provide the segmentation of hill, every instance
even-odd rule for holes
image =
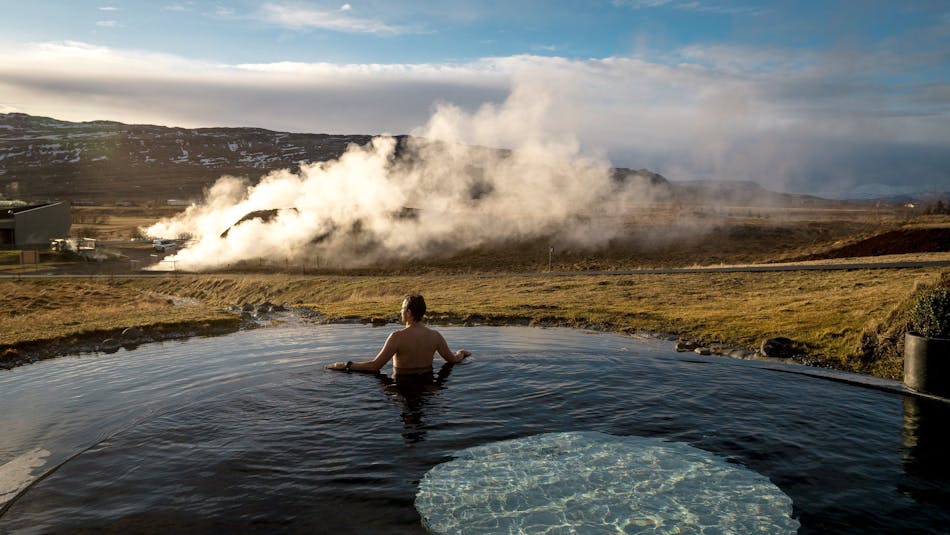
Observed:
[[[110,121],[72,122],[18,113],[0,114],[0,198],[32,200],[63,199],[80,205],[125,202],[140,204],[164,204],[170,199],[190,200],[200,198],[204,190],[223,174],[244,177],[254,183],[269,172],[280,169],[297,170],[301,162],[324,161],[339,158],[350,144],[364,145],[372,139],[372,135],[344,135],[279,132],[258,128],[184,128],[149,125],[131,125]],[[839,203],[805,195],[771,192],[752,182],[703,181],[674,182],[651,170],[615,168],[612,177],[619,183],[634,183],[652,189],[654,201],[693,204],[725,204],[735,206],[831,206]],[[398,136],[397,157],[405,158],[406,136]],[[473,151],[489,151],[504,158],[510,151],[474,146]]]
[[[127,201],[164,203],[168,199],[186,199],[199,197],[203,189],[223,174],[242,176],[255,180],[275,169],[296,169],[301,161],[321,161],[339,157],[350,143],[365,144],[372,138],[368,135],[303,134],[273,131],[257,128],[177,128],[149,125],[131,125],[108,121],[97,121],[76,123],[15,113],[0,115],[0,195],[9,198],[43,199],[50,198],[97,202]]]

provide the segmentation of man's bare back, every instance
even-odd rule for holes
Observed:
[[[401,330],[393,332],[387,339],[383,347],[373,360],[364,362],[336,362],[327,366],[327,369],[377,372],[392,358],[394,374],[408,374],[431,373],[435,352],[447,362],[455,364],[471,354],[464,349],[453,354],[443,336],[439,333],[421,323],[426,308],[424,300],[421,295],[412,295],[405,298],[401,311],[401,319],[406,326]]]
[[[432,369],[434,355],[437,351],[447,362],[456,362],[456,358],[450,351],[444,338],[440,333],[421,324],[415,323],[391,334],[387,342],[387,346],[391,343],[395,352],[393,363],[394,371],[401,373],[415,373],[421,370],[428,371]]]

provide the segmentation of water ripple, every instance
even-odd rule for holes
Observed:
[[[799,375],[777,373],[746,362],[674,354],[663,346],[620,337],[554,329],[504,328],[443,328],[451,345],[476,351],[472,361],[444,370],[441,382],[422,388],[368,375],[324,371],[326,362],[372,358],[388,331],[359,326],[294,326],[262,329],[221,337],[149,344],[135,350],[46,361],[0,374],[0,405],[5,408],[0,444],[0,494],[9,498],[45,474],[0,517],[1,532],[126,531],[351,531],[381,533],[425,532],[412,502],[424,474],[463,448],[546,433],[592,431],[619,436],[655,437],[686,443],[766,476],[792,499],[801,533],[925,531],[950,524],[946,460],[947,438],[932,427],[950,416],[944,406]]]

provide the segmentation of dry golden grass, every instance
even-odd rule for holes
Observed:
[[[842,368],[896,378],[900,372],[900,362],[869,363],[860,359],[862,334],[876,330],[917,288],[937,282],[941,269],[923,269],[650,275],[334,277],[212,275],[144,278],[3,280],[1,296],[0,346],[14,346],[138,326],[224,320],[235,317],[224,312],[225,305],[264,301],[310,307],[334,319],[358,317],[395,321],[403,294],[419,291],[426,295],[434,322],[506,323],[589,326],[622,332],[672,333],[730,347],[755,348],[767,337],[786,336],[805,343],[813,356],[822,356]],[[202,306],[178,307],[159,294],[171,294],[198,299]]]
[[[176,306],[166,297],[106,280],[38,279],[13,280],[0,280],[0,347],[21,345],[131,327],[140,327],[159,324],[171,325],[205,321],[217,321],[234,318],[216,307],[203,306],[191,307]]]
[[[713,344],[754,349],[767,337],[786,336],[807,344],[812,355],[821,356],[842,368],[894,377],[899,374],[900,362],[868,364],[860,359],[861,334],[877,328],[918,287],[934,283],[941,277],[939,268],[925,269],[652,275],[447,277],[442,276],[384,277],[202,276],[131,280],[128,285],[205,300],[220,305],[269,300],[278,304],[310,306],[332,318],[381,318],[395,321],[403,294],[419,290],[426,296],[433,321],[556,324],[599,327],[622,332],[642,331],[679,334]]]
[[[20,264],[20,251],[17,250],[13,251],[0,251],[0,266],[11,266]]]
[[[136,236],[138,228],[150,226],[162,218],[172,216],[182,211],[181,207],[158,206],[152,207],[89,206],[72,207],[72,216],[73,226],[71,230],[72,234],[77,236],[94,238],[102,240],[129,240]]]

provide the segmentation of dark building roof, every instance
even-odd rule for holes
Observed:
[[[56,202],[49,203],[45,203],[41,204],[17,207],[4,209],[0,210],[0,219],[13,218],[14,214],[31,210],[44,207],[51,206],[60,203]]]

